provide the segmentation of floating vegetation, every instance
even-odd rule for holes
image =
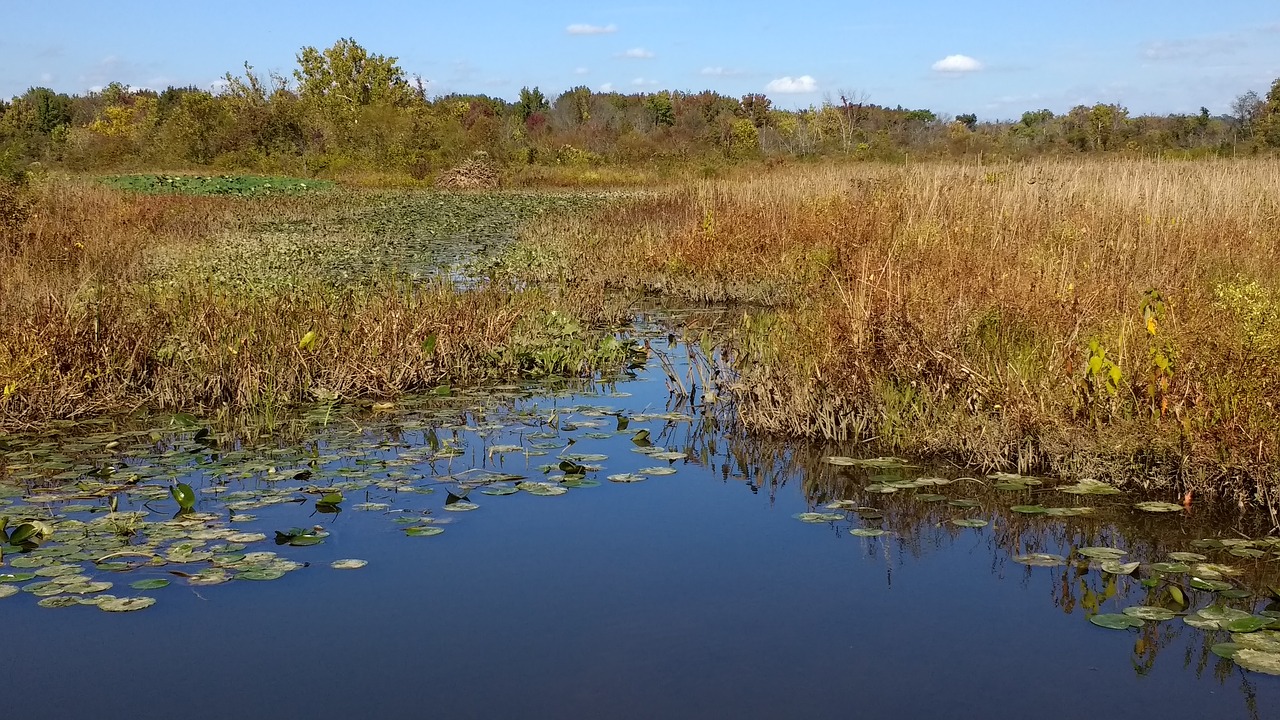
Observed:
[[[294,195],[302,193],[325,191],[335,187],[331,181],[245,175],[231,175],[213,176],[136,174],[111,176],[100,179],[102,183],[115,189],[152,194],[225,195],[248,197],[272,195]]]

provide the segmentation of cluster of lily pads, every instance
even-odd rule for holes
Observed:
[[[1108,547],[1078,547],[1068,556],[1042,551],[1013,555],[1014,562],[1033,567],[1054,567],[1072,565],[1119,577],[1133,576],[1141,586],[1158,593],[1161,605],[1134,605],[1116,613],[1095,613],[1088,618],[1096,626],[1121,630],[1140,628],[1149,623],[1181,618],[1186,625],[1207,631],[1232,633],[1230,641],[1211,645],[1214,653],[1233,660],[1245,669],[1280,675],[1280,586],[1256,590],[1246,589],[1229,580],[1244,571],[1229,564],[1211,561],[1210,552],[1248,561],[1280,561],[1280,536],[1259,538],[1205,538],[1189,542],[1192,548],[1203,552],[1177,551],[1151,562],[1127,559],[1128,550]],[[903,493],[915,502],[945,504],[958,512],[946,522],[959,527],[984,528],[989,520],[962,512],[983,506],[974,498],[951,498],[936,491],[950,485],[977,485],[999,492],[1058,492],[1080,496],[1119,496],[1124,491],[1101,481],[1090,479],[1047,487],[1043,479],[998,472],[982,478],[903,477],[913,466],[903,459],[886,457],[860,459],[843,456],[827,456],[822,461],[836,467],[858,467],[872,473],[892,471],[896,474],[872,475],[871,482],[860,489],[869,496]],[[821,509],[797,514],[795,518],[808,523],[851,522],[850,536],[870,538],[889,534],[877,524],[884,516],[880,509],[854,500],[842,499],[826,503]],[[1089,517],[1125,509],[1149,513],[1185,512],[1183,505],[1159,501],[1119,502],[1103,508],[1076,506],[1057,507],[1040,504],[1011,504],[1006,508],[1012,513],[1053,517]],[[1250,602],[1260,598],[1271,602],[1265,609],[1253,611],[1226,606],[1229,601]]]
[[[339,527],[322,521],[348,511],[384,516],[408,538],[443,535],[450,514],[478,510],[482,505],[472,498],[525,494],[547,498],[601,485],[601,479],[622,485],[676,472],[686,453],[657,444],[655,434],[693,420],[679,412],[628,412],[607,406],[578,404],[546,409],[513,401],[527,394],[521,388],[507,387],[451,399],[431,398],[405,402],[403,415],[381,414],[388,425],[375,435],[351,418],[352,430],[323,430],[306,447],[226,447],[190,416],[174,416],[169,428],[10,438],[0,448],[8,483],[0,485],[0,599],[24,592],[40,598],[40,607],[96,606],[109,612],[140,610],[155,604],[154,595],[121,594],[119,590],[157,591],[170,585],[207,586],[236,581],[273,581],[310,564],[293,550],[321,544]],[[635,471],[606,473],[607,454],[579,451],[595,440],[623,438],[641,458]],[[331,563],[334,569],[359,569],[366,561],[352,558]],[[439,506],[422,501],[439,490],[445,499]],[[306,512],[307,520],[271,525]],[[448,401],[448,408],[425,409]]]
[[[219,195],[243,196],[288,195],[326,190],[334,186],[334,182],[322,180],[244,175],[201,176],[182,175],[135,174],[110,176],[101,179],[102,183],[115,189],[152,194]]]

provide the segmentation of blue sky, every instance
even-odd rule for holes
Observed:
[[[626,92],[711,89],[733,95],[764,91],[783,107],[803,107],[846,92],[880,104],[932,109],[945,114],[973,112],[984,118],[1013,118],[1040,106],[1061,112],[1079,103],[1120,102],[1136,113],[1196,112],[1201,105],[1225,113],[1232,99],[1248,89],[1264,94],[1280,71],[1280,3],[1275,0],[1075,0],[1071,2],[916,0],[910,3],[813,0],[803,3],[751,0],[699,2],[472,2],[225,0],[215,3],[61,0],[53,5],[25,0],[0,0],[0,96],[14,96],[37,84],[77,93],[114,81],[160,89],[170,84],[209,87],[248,60],[257,70],[290,72],[300,46],[326,47],[341,37],[353,37],[370,51],[399,57],[402,68],[427,80],[429,93],[474,92],[513,98],[521,86],[540,86],[549,97],[575,85]]]

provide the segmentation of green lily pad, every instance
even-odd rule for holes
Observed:
[[[856,528],[850,531],[851,536],[867,538],[878,537],[887,534],[887,531],[882,529],[870,528]]]
[[[606,478],[611,482],[618,483],[635,483],[645,481],[647,478],[643,475],[636,473],[623,473],[619,474],[610,475]]]
[[[1025,565],[1037,567],[1055,567],[1067,564],[1067,559],[1060,555],[1045,553],[1032,553],[1013,557],[1014,561]]]
[[[853,458],[845,456],[829,456],[823,458],[823,462],[833,465],[840,466],[854,466],[858,464],[857,460]]]
[[[1117,575],[1130,575],[1139,568],[1140,563],[1136,561],[1128,563],[1122,563],[1117,560],[1111,559],[1100,562],[1100,569],[1104,572]]]
[[[1168,556],[1170,560],[1187,563],[1207,560],[1207,556],[1198,553],[1188,552],[1169,552]]]
[[[679,472],[676,468],[669,466],[657,466],[639,469],[637,472],[644,475],[661,476],[671,475]]]
[[[58,595],[41,599],[36,605],[45,608],[61,608],[75,606],[80,606],[79,598],[69,595]]]
[[[10,597],[19,593],[20,589],[15,585],[9,584],[0,585],[0,599]]]
[[[367,566],[368,562],[361,559],[341,559],[333,562],[329,565],[334,569],[343,570],[350,570],[359,569]]]
[[[801,512],[794,515],[792,517],[806,523],[823,523],[840,521],[846,519],[846,515],[842,513]]]
[[[985,520],[973,518],[953,518],[950,522],[954,525],[967,528],[981,528],[986,527],[989,523]]]
[[[1241,667],[1247,670],[1273,675],[1280,675],[1280,653],[1273,653],[1247,648],[1241,648],[1234,653],[1231,659]]]
[[[1116,630],[1124,630],[1140,628],[1146,623],[1140,618],[1124,614],[1100,614],[1089,617],[1089,621],[1093,624],[1104,628]]]
[[[1192,577],[1188,584],[1193,588],[1201,590],[1216,592],[1231,590],[1233,587],[1230,583],[1219,580],[1208,580],[1196,577]]]
[[[480,490],[481,494],[492,496],[505,496],[518,493],[520,489],[513,486],[488,486]]]
[[[1037,514],[1045,514],[1048,509],[1040,505],[1018,505],[1010,507],[1012,511],[1022,514],[1036,515]]]
[[[1198,629],[1211,631],[1220,629],[1219,623],[1215,620],[1208,619],[1192,614],[1183,617],[1184,623]]]
[[[412,537],[428,537],[442,534],[445,530],[443,528],[432,525],[427,525],[423,526],[417,526],[404,529],[404,535]]]
[[[1121,493],[1122,491],[1115,487],[1107,483],[1092,479],[1083,479],[1072,485],[1064,486],[1057,488],[1062,492],[1070,494],[1083,495],[1112,495]]]
[[[560,483],[524,481],[517,484],[517,488],[532,495],[539,496],[557,496],[566,494],[569,490]]]
[[[1147,501],[1134,504],[1134,508],[1144,512],[1159,513],[1163,513],[1178,512],[1184,510],[1184,506],[1176,504],[1158,501]]]
[[[931,493],[918,493],[911,496],[913,500],[929,503],[939,502],[947,500],[947,496]]]
[[[1159,562],[1153,563],[1149,566],[1152,570],[1163,573],[1180,574],[1190,572],[1191,568],[1187,565],[1182,563]]]
[[[1127,551],[1106,547],[1083,547],[1076,550],[1077,554],[1088,558],[1100,560],[1117,560],[1127,554]]]
[[[1215,644],[1210,647],[1211,652],[1219,657],[1228,659],[1232,659],[1236,652],[1244,647],[1236,643],[1232,642],[1230,643],[1219,643]]]
[[[0,583],[15,583],[26,582],[35,578],[37,576],[33,573],[0,573]]]
[[[445,511],[456,512],[462,512],[473,511],[481,507],[477,504],[465,501],[457,501],[459,502],[449,503],[444,505],[443,508]]]
[[[254,569],[242,571],[235,575],[236,579],[255,581],[269,581],[278,579],[284,576],[284,571],[279,569],[271,568],[265,568],[261,569]]]
[[[1221,622],[1221,627],[1225,630],[1235,633],[1251,633],[1267,627],[1273,622],[1271,618],[1255,616],[1232,619]]]
[[[947,502],[949,506],[960,508],[972,509],[981,507],[981,503],[979,501],[972,499],[958,499]]]
[[[126,598],[117,598],[100,602],[96,605],[102,610],[108,612],[128,612],[140,610],[147,608],[155,604],[156,600],[150,597],[130,597]]]
[[[163,578],[154,578],[136,581],[130,584],[130,588],[141,590],[147,590],[163,588],[169,585],[171,581]]]
[[[1122,609],[1123,614],[1144,620],[1161,621],[1172,619],[1178,615],[1174,612],[1165,608],[1153,606],[1132,606]]]
[[[1195,614],[1204,619],[1214,621],[1219,623],[1251,617],[1251,614],[1238,609],[1215,605],[1200,609]]]

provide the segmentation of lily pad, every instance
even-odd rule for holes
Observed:
[[[1114,548],[1104,547],[1083,547],[1076,550],[1077,554],[1088,558],[1100,560],[1117,560],[1127,554],[1127,551]]]
[[[1126,630],[1130,629],[1141,628],[1145,623],[1143,619],[1129,615],[1123,614],[1098,614],[1089,618],[1089,621],[1095,625],[1108,629],[1119,630]]]
[[[656,476],[662,476],[674,474],[678,472],[676,468],[669,466],[657,466],[655,467],[651,467],[643,468],[637,471],[640,474]]]
[[[453,512],[464,512],[473,511],[481,507],[477,504],[465,501],[457,501],[459,502],[449,503],[444,505],[442,510]]]
[[[1153,606],[1132,606],[1122,609],[1123,614],[1144,620],[1161,621],[1172,619],[1178,615],[1174,612],[1165,608]]]
[[[967,528],[982,528],[988,525],[988,521],[974,518],[953,518],[950,522],[954,525]]]
[[[517,487],[511,486],[488,486],[480,490],[481,494],[492,496],[505,496],[515,494],[521,490]]]
[[[1174,561],[1187,563],[1203,561],[1208,559],[1207,556],[1198,553],[1188,552],[1170,552],[1168,555],[1169,559]]]
[[[517,488],[532,495],[539,496],[554,496],[563,495],[569,492],[567,488],[555,483],[543,482],[525,481],[517,484]]]
[[[1234,587],[1230,583],[1219,580],[1209,580],[1197,577],[1192,577],[1189,582],[1190,586],[1196,589],[1214,592],[1218,592],[1230,590]]]
[[[1163,513],[1178,512],[1184,510],[1184,506],[1176,504],[1158,501],[1147,501],[1134,504],[1134,508],[1144,512],[1159,513]]]
[[[1273,653],[1247,648],[1241,648],[1234,653],[1231,659],[1241,667],[1247,670],[1273,675],[1280,675],[1280,653]]]
[[[1117,575],[1130,575],[1139,568],[1140,564],[1139,562],[1122,563],[1117,560],[1103,560],[1100,565],[1100,569],[1104,572]]]
[[[343,559],[334,561],[330,564],[331,568],[339,570],[350,570],[359,569],[365,567],[369,563],[365,560],[359,559]]]
[[[1011,510],[1016,513],[1032,515],[1045,514],[1048,509],[1040,505],[1017,505],[1011,507]]]
[[[1032,553],[1013,557],[1013,561],[1026,565],[1036,567],[1054,567],[1063,565],[1067,563],[1067,559],[1060,555],[1045,553]]]
[[[427,525],[423,526],[417,526],[404,529],[404,535],[412,537],[428,537],[442,534],[445,530],[443,528],[432,525]]]
[[[846,515],[842,513],[801,512],[792,517],[806,523],[822,523],[839,521],[846,519]]]
[[[607,479],[611,482],[624,484],[642,482],[647,479],[645,476],[637,473],[621,473],[621,474],[608,475]]]
[[[856,528],[850,531],[851,536],[869,538],[882,536],[887,534],[887,531],[882,529],[870,528]]]
[[[20,590],[17,586],[10,584],[0,585],[0,599],[8,597],[18,594]]]
[[[1267,627],[1272,623],[1273,619],[1264,617],[1254,616],[1248,616],[1250,617],[1238,618],[1220,622],[1222,629],[1235,633],[1251,633]]]
[[[134,589],[145,590],[157,589],[165,587],[169,585],[171,581],[163,578],[155,578],[136,581],[130,584],[130,587]]]
[[[108,612],[128,612],[140,610],[147,608],[155,604],[156,600],[150,597],[129,597],[125,598],[117,598],[100,602],[96,605],[102,610]]]
[[[1153,563],[1148,567],[1157,572],[1175,574],[1181,574],[1189,572],[1191,568],[1187,565],[1182,563],[1160,562]]]

